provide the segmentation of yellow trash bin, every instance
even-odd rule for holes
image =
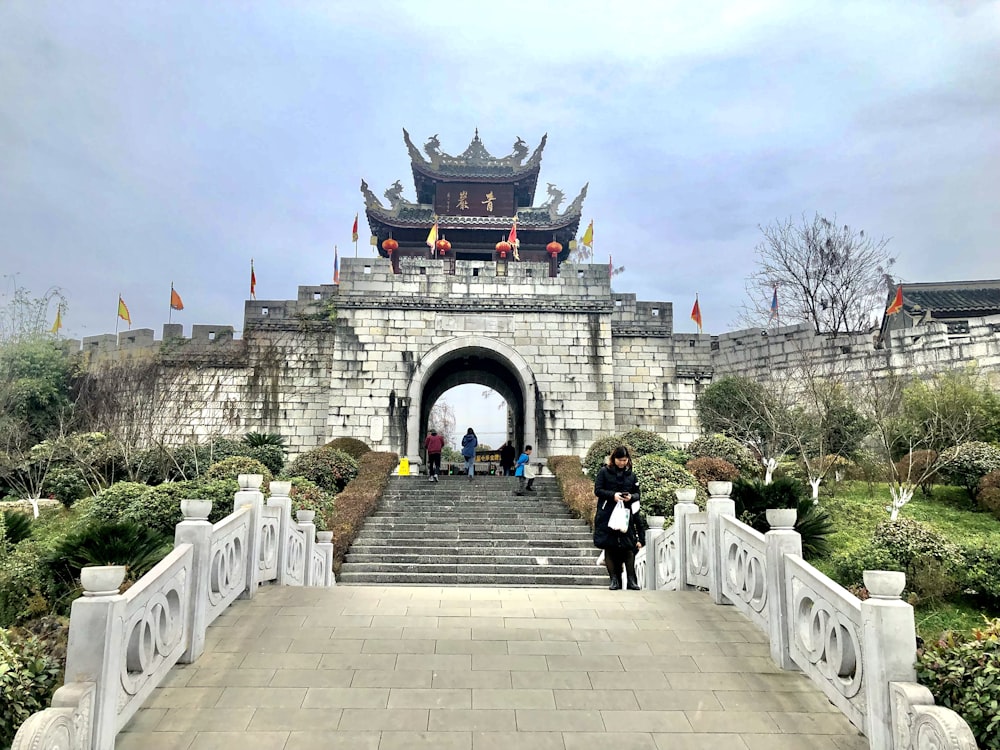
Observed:
[[[398,476],[410,476],[410,466],[409,459],[403,456],[400,460],[398,471]]]

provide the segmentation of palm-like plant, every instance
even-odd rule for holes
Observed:
[[[14,545],[30,536],[32,520],[27,514],[15,511],[3,511],[3,522],[4,531],[3,538],[9,543]]]
[[[275,433],[270,433],[250,432],[244,436],[243,441],[251,447],[275,446],[280,447],[284,447],[285,443],[285,439],[282,435]]]

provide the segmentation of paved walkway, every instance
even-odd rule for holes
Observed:
[[[804,676],[779,670],[771,663],[763,636],[735,609],[715,606],[704,593],[632,592],[579,588],[377,587],[341,586],[331,589],[266,588],[251,602],[239,601],[209,629],[207,652],[193,665],[178,665],[118,738],[118,750],[209,750],[309,750],[320,748],[475,750],[575,750],[612,747],[616,750],[868,750],[869,744]]]

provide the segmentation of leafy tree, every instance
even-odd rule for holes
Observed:
[[[840,333],[866,330],[871,325],[873,313],[880,309],[886,297],[886,276],[895,260],[887,251],[888,239],[867,237],[863,230],[856,230],[847,225],[840,226],[835,215],[831,221],[818,213],[810,220],[803,214],[800,224],[789,218],[759,227],[764,239],[756,248],[758,270],[747,281],[748,303],[743,314],[748,323],[765,325],[770,321],[772,295],[778,290],[780,318],[783,323],[807,322],[819,333]]]
[[[1000,425],[1000,400],[974,366],[939,373],[929,380],[914,380],[907,384],[903,393],[903,429],[916,435],[927,448],[940,453],[956,444],[950,441],[955,425],[960,425],[970,441],[990,441],[995,439]]]

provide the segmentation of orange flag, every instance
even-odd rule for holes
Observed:
[[[903,297],[902,286],[898,284],[895,296],[893,300],[886,310],[886,315],[891,315],[900,312],[903,308]]]
[[[126,321],[130,328],[131,324],[130,313],[120,294],[119,298],[118,309],[118,317]]]
[[[699,301],[696,294],[696,299],[693,307],[691,313],[691,320],[697,324],[699,333],[703,332],[702,331],[702,315],[700,309]]]
[[[184,306],[181,298],[174,288],[171,284],[170,307],[173,310],[183,310]]]

